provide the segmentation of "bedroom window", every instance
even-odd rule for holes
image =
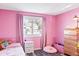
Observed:
[[[43,23],[41,22],[43,22],[42,17],[29,16],[23,16],[23,35],[24,37],[35,36],[41,36],[42,34],[42,27]]]

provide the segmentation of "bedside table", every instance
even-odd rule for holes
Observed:
[[[25,41],[24,48],[25,46],[25,53],[34,53],[34,42],[32,41]]]

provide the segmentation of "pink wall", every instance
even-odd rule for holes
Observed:
[[[75,24],[73,20],[73,18],[76,14],[77,15],[79,16],[79,8],[72,10],[62,14],[55,16],[57,17],[54,16],[42,14],[28,12],[16,11],[4,10],[0,10],[0,38],[10,38],[14,40],[16,40],[16,32],[17,34],[16,29],[16,24],[17,26],[16,21],[17,20],[16,17],[17,17],[16,14],[28,15],[35,16],[40,16],[44,17],[44,20],[46,20],[46,24],[47,34],[47,45],[49,45],[53,44],[54,41],[57,41],[59,43],[64,44],[64,28],[67,27],[71,27],[75,26]],[[36,49],[37,48],[40,47],[40,39],[42,39],[42,36],[39,40],[39,38],[35,38],[34,40]],[[56,40],[53,39],[56,37]]]
[[[0,10],[0,38],[10,38],[16,40],[16,32],[17,34],[16,29],[16,24],[17,26],[16,21],[17,20],[16,17],[17,17],[16,14],[28,15],[35,16],[41,16],[45,18],[44,20],[46,20],[47,36],[47,40],[48,42],[46,43],[51,45],[53,41],[53,39],[55,35],[55,17],[50,15],[40,14],[27,12],[16,11],[4,10]],[[35,46],[36,48],[41,46],[39,44],[38,45],[39,41],[40,40],[35,40]]]
[[[42,14],[28,12],[16,11],[4,10],[0,10],[0,38],[10,38],[14,40],[16,40],[16,32],[17,34],[16,29],[16,24],[17,26],[16,21],[17,20],[16,17],[17,17],[16,14],[28,15],[35,16],[40,16],[44,17],[44,19],[46,22],[47,36],[47,45],[49,45],[53,44],[54,41],[56,41],[59,43],[64,44],[64,28],[67,27],[71,27],[75,26],[75,24],[73,20],[73,18],[76,14],[77,15],[79,16],[79,8],[72,10],[64,13],[56,16],[57,17],[54,16]],[[42,39],[42,36],[39,40],[39,38],[35,38],[34,40],[36,49],[37,48],[40,47],[40,39]],[[57,38],[54,40],[55,36]],[[63,49],[58,49],[61,50]]]
[[[47,45],[49,45],[53,44],[54,40],[53,40],[55,37],[55,17],[48,16],[50,17],[46,17],[48,21],[46,21],[47,34]]]
[[[77,8],[75,9],[62,14],[56,16],[56,38],[57,40],[56,41],[62,44],[64,44],[64,28],[68,27],[66,28],[71,27],[77,26],[76,25],[76,23],[73,19],[74,16],[77,15],[79,16],[79,8]]]
[[[79,16],[79,8],[72,10],[68,12],[61,14],[56,16],[56,36],[59,42],[63,44],[64,42],[64,28],[68,27],[66,28],[71,27],[77,26],[76,25],[76,23],[73,19],[74,16],[77,15]]]
[[[0,38],[10,38],[14,40],[15,40],[16,36],[16,13],[11,11],[8,11],[0,10]]]

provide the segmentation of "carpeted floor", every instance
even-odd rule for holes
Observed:
[[[64,56],[64,54],[58,52],[56,53],[49,53],[45,52],[42,50],[38,50],[34,51],[34,53],[28,53],[27,56]]]

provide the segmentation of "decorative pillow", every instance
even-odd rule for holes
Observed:
[[[0,38],[0,50],[7,48],[7,46],[11,44],[12,42],[13,44],[13,41],[9,39]]]
[[[3,49],[2,44],[4,40],[1,40],[0,38],[0,50],[2,50]]]
[[[9,42],[7,41],[3,41],[3,43],[1,44],[3,48],[6,48],[9,44]]]
[[[0,50],[4,49],[3,48],[1,44],[0,45]]]
[[[11,40],[7,40],[9,44],[10,44],[14,42]]]
[[[0,38],[0,44],[5,40],[1,40]]]

